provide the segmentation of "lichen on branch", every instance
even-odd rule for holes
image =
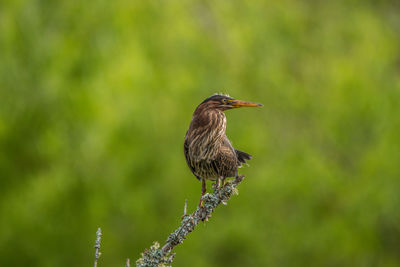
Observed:
[[[241,175],[232,180],[227,182],[219,188],[215,184],[213,194],[207,193],[202,197],[203,205],[199,207],[191,214],[186,215],[186,206],[185,209],[185,213],[182,218],[181,225],[169,235],[165,245],[161,249],[158,242],[156,242],[148,249],[143,252],[141,258],[136,261],[136,266],[141,267],[161,267],[170,266],[176,253],[172,253],[173,248],[184,241],[189,233],[193,231],[200,222],[208,221],[216,207],[222,203],[225,205],[232,195],[238,193],[237,188],[245,176]]]

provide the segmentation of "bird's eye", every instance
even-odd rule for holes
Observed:
[[[229,103],[228,102],[228,99],[222,99],[222,103],[225,104]]]

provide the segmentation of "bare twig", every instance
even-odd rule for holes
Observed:
[[[192,214],[186,215],[186,208],[187,204],[185,204],[184,213],[181,224],[175,231],[170,234],[164,246],[160,249],[158,242],[155,242],[151,248],[142,253],[142,257],[136,261],[137,267],[153,267],[170,266],[176,253],[171,253],[174,247],[183,242],[188,234],[193,231],[197,224],[203,221],[208,221],[212,213],[217,206],[222,203],[226,204],[226,203],[233,194],[237,194],[237,187],[243,179],[245,175],[240,175],[235,179],[226,183],[220,189],[218,186],[214,186],[214,192],[211,194],[207,193],[202,198],[203,202],[203,206],[197,208]]]
[[[185,199],[184,211],[184,215],[182,216],[186,216],[187,214],[187,199]]]
[[[97,267],[98,260],[101,254],[100,251],[101,235],[102,235],[101,232],[101,228],[98,228],[97,232],[96,233],[96,242],[94,247],[95,249],[95,256],[94,267]]]

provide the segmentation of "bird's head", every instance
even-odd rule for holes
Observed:
[[[228,96],[217,94],[214,95],[204,100],[199,106],[200,107],[201,106],[206,109],[213,109],[223,111],[230,109],[244,107],[258,107],[263,106],[262,104],[251,102],[239,100],[237,100],[229,96]]]

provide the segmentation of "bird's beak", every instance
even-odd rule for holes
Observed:
[[[251,102],[239,100],[232,100],[231,105],[234,107],[232,108],[247,107],[259,107],[263,106],[262,104]]]

